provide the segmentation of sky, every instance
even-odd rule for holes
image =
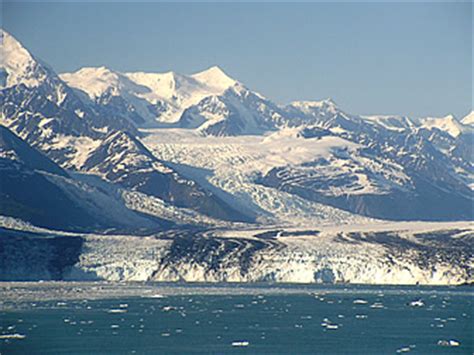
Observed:
[[[349,3],[168,3],[150,2],[134,3],[105,1],[101,3],[85,2],[3,2],[2,27],[13,35],[35,55],[51,65],[58,72],[74,71],[85,66],[104,66],[120,71],[176,72],[190,74],[217,64],[232,77],[277,103],[285,104],[295,100],[317,100],[331,97],[345,111],[356,114],[397,114],[413,116],[443,116],[451,113],[461,118],[473,109],[473,91],[472,4],[468,2],[406,3],[355,2]]]

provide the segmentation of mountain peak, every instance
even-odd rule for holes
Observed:
[[[434,117],[428,117],[421,120],[421,127],[430,130],[435,128],[441,131],[443,131],[455,138],[465,130],[465,126],[454,117],[454,116],[450,114],[443,117],[438,118]]]
[[[2,47],[0,60],[1,59],[0,67],[5,73],[6,78],[5,79],[1,86],[6,87],[10,87],[22,83],[29,87],[37,87],[44,79],[47,73],[43,70],[40,70],[41,67],[37,61],[25,47],[14,37],[6,31],[0,28],[1,47]]]
[[[213,66],[205,70],[192,75],[192,78],[206,85],[223,91],[235,85],[237,81],[228,76],[219,66]]]
[[[302,111],[307,113],[315,111],[323,111],[331,113],[337,113],[338,109],[337,105],[334,100],[330,98],[328,98],[318,101],[296,101],[292,102],[289,106],[296,108]]]
[[[84,67],[72,73],[63,73],[59,75],[61,79],[71,86],[87,93],[91,99],[96,99],[106,92],[111,90],[116,93],[120,91],[121,85],[121,78],[120,74],[104,66],[99,67]]]
[[[199,73],[206,73],[204,72],[211,73],[218,75],[226,75],[222,68],[217,65],[214,65],[205,70]]]
[[[472,111],[462,119],[461,122],[466,125],[474,125],[474,111]]]
[[[12,59],[23,59],[21,58],[10,58],[14,54],[22,55],[24,59],[34,59],[31,55],[22,45],[18,40],[6,31],[0,28],[0,37],[2,45],[2,64]]]
[[[76,71],[76,72],[60,74],[60,77],[67,77],[72,75],[83,76],[92,76],[100,77],[104,79],[108,77],[117,77],[118,73],[105,66],[102,66],[98,67],[83,67]]]

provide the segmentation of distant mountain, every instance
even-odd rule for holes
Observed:
[[[142,72],[130,73],[119,73],[104,67],[98,68],[84,68],[74,73],[63,73],[60,77],[71,86],[87,94],[89,98],[99,105],[111,111],[124,113],[130,121],[139,126],[147,126],[159,124],[173,124],[178,122],[184,110],[190,106],[196,104],[204,98],[213,95],[219,95],[238,83],[229,77],[219,67],[212,67],[205,71],[189,76],[179,74],[174,72],[162,73],[146,73]]]

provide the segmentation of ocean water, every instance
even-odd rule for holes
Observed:
[[[140,296],[140,286],[134,286],[133,296],[126,292],[121,296],[121,285],[114,286],[113,299],[102,299],[91,291],[90,299],[86,298],[87,286],[80,290],[64,285],[64,296],[50,295],[47,287],[42,286],[43,296],[37,299],[25,298],[25,290],[35,285],[0,289],[9,300],[0,303],[0,354],[186,354],[195,353],[218,354],[391,354],[402,353],[425,354],[473,354],[473,301],[474,291],[472,287],[414,287],[340,286],[329,287],[315,286],[284,286],[260,285],[251,287],[226,285],[217,287],[211,286],[181,285],[175,289],[170,284],[162,294],[162,285],[147,285],[145,294]],[[80,297],[72,297],[73,292],[80,293]]]

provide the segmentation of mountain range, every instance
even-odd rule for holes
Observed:
[[[472,113],[459,121],[451,115],[439,118],[416,118],[400,116],[360,116],[346,113],[332,100],[294,102],[286,106],[278,105],[229,76],[217,66],[189,76],[175,73],[119,73],[104,67],[81,69],[73,73],[56,74],[52,68],[33,55],[8,33],[2,31],[3,52],[1,101],[2,105],[2,125],[62,168],[81,174],[94,175],[119,188],[143,193],[180,208],[186,208],[219,220],[248,222],[270,216],[277,222],[278,213],[262,205],[252,196],[240,196],[212,181],[232,166],[213,167],[204,173],[203,164],[162,155],[156,137],[175,135],[174,148],[184,141],[190,146],[202,147],[208,142],[222,147],[246,145],[246,139],[260,140],[245,178],[255,186],[262,186],[306,201],[373,218],[397,220],[451,220],[472,218],[473,157],[472,153],[473,131]],[[270,163],[260,170],[257,165],[262,162],[258,151],[272,159],[286,157],[280,162]],[[284,162],[303,149],[305,157],[294,162]],[[217,154],[206,159],[223,159]],[[255,208],[246,208],[248,201]],[[25,217],[20,213],[14,217]]]
[[[31,53],[13,36],[2,30],[2,62],[0,68],[0,213],[2,225],[69,233],[127,234],[144,235],[158,232],[215,228],[246,229],[357,225],[365,226],[404,221],[473,221],[474,162],[473,158],[474,112],[459,120],[451,115],[443,117],[415,117],[388,115],[361,116],[346,112],[331,99],[316,101],[299,101],[284,105],[277,104],[229,76],[217,65],[191,76],[175,73],[118,72],[105,67],[83,68],[75,72],[58,74],[48,65]],[[185,237],[177,247],[189,246]],[[221,247],[232,248],[232,241]]]

